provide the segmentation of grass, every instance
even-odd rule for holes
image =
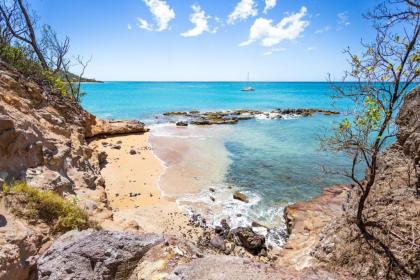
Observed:
[[[83,210],[73,201],[67,200],[52,191],[45,191],[29,186],[24,182],[15,182],[11,184],[3,184],[2,188],[4,195],[15,198],[11,204],[12,212],[16,215],[31,221],[41,220],[51,227],[54,233],[60,233],[76,229],[81,230],[97,226],[94,223],[90,221],[87,213]]]

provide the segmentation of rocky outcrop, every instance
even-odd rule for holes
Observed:
[[[53,245],[37,260],[37,267],[38,279],[42,280],[53,279],[127,279],[136,267],[140,260],[146,253],[149,249],[163,241],[162,237],[153,234],[137,235],[128,233],[120,232],[100,231],[89,230],[81,232],[72,231],[65,234],[55,241]]]
[[[100,174],[100,170],[106,162],[106,155],[101,154],[89,147],[86,139],[90,137],[142,132],[146,130],[142,123],[134,121],[106,121],[98,120],[71,99],[60,95],[47,85],[37,83],[15,71],[7,65],[0,61],[0,183],[12,180],[23,180],[33,187],[41,188],[45,190],[52,190],[65,197],[76,198],[79,205],[89,213],[98,222],[112,217],[104,187],[104,181]],[[0,275],[5,271],[12,272],[16,269],[20,271],[14,279],[25,279],[28,272],[29,256],[35,256],[44,243],[43,238],[49,236],[35,227],[27,227],[24,221],[20,221],[15,217],[7,217],[8,225],[1,228],[2,233],[0,263]]]
[[[292,269],[274,267],[251,261],[252,260],[237,257],[225,256],[207,256],[207,257],[194,260],[188,264],[180,265],[168,276],[167,280],[199,280],[203,279],[212,280],[252,280],[256,279],[265,280],[277,280],[286,279],[290,280],[305,279],[351,279],[345,277],[339,276],[323,271],[308,270],[299,272]]]
[[[420,228],[420,196],[419,192],[420,182],[419,173],[420,113],[420,90],[413,91],[406,97],[403,105],[400,109],[396,122],[399,126],[396,142],[384,151],[378,159],[378,168],[376,172],[376,180],[367,199],[363,213],[368,232],[374,237],[368,240],[362,236],[355,224],[355,218],[360,192],[358,188],[350,190],[348,202],[343,206],[346,210],[344,215],[332,221],[325,227],[320,236],[320,240],[311,254],[323,265],[346,268],[354,275],[361,279],[372,277],[376,279],[416,279],[420,274],[419,262],[420,252],[418,244]],[[388,249],[390,253],[384,253],[384,247]],[[394,259],[390,261],[391,254]]]
[[[36,258],[33,257],[43,250],[42,249],[43,245],[47,244],[49,240],[49,233],[48,226],[41,224],[35,225],[31,225],[21,220],[15,218],[8,210],[5,206],[0,192],[0,279],[12,279],[19,280],[28,279],[35,266]]]
[[[136,120],[122,121],[100,120],[96,120],[94,116],[90,117],[87,125],[86,130],[85,136],[88,138],[104,136],[118,135],[138,133],[143,133],[148,131],[143,122],[135,121]]]
[[[342,185],[325,189],[322,194],[308,201],[300,201],[285,208],[284,215],[289,236],[288,240],[281,253],[278,263],[300,269],[313,265],[316,260],[310,253],[318,243],[320,234],[323,228],[332,221],[343,215],[344,211],[343,206],[347,201],[348,197],[349,186]]]
[[[201,112],[197,111],[183,112],[167,112],[162,115],[167,120],[174,122],[179,126],[185,126],[189,123],[195,125],[212,125],[231,124],[235,124],[241,121],[259,118],[276,119],[281,119],[287,116],[299,116],[306,117],[314,115],[312,114],[334,115],[338,115],[340,112],[320,109],[277,109],[270,111],[263,111],[242,109],[240,110],[231,110],[211,112]]]

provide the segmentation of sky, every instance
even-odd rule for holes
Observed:
[[[377,4],[378,0],[29,0],[31,7],[39,17],[39,24],[50,24],[62,38],[67,35],[71,41],[71,56],[82,55],[85,59],[92,57],[85,75],[104,81],[243,81],[249,71],[251,81],[325,81],[329,72],[334,79],[340,79],[348,65],[343,50],[349,46],[356,53],[361,51],[360,43],[361,39],[369,41],[374,35],[371,25],[362,15]]]

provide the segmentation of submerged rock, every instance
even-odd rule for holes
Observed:
[[[239,192],[235,192],[233,195],[233,198],[237,200],[239,200],[246,203],[249,203],[249,200],[247,196],[246,195]]]
[[[176,122],[176,126],[184,127],[188,126],[188,123],[183,121],[178,121],[180,122]]]

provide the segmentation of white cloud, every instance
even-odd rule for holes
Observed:
[[[156,23],[156,27],[155,27],[147,21],[141,18],[138,18],[140,28],[145,29],[149,31],[163,31],[169,28],[169,22],[175,18],[175,13],[173,9],[169,6],[165,0],[143,0],[148,7],[153,16]]]
[[[321,34],[329,31],[331,28],[329,25],[327,25],[321,28],[316,30],[315,33],[316,34]]]
[[[149,24],[146,20],[139,18],[137,18],[138,22],[138,26],[142,29],[148,30],[149,31],[153,31],[153,29],[152,25]]]
[[[204,32],[210,32],[209,26],[208,23],[208,19],[210,19],[210,17],[206,15],[204,10],[202,10],[200,6],[193,4],[192,7],[194,13],[190,15],[190,21],[196,26],[191,29],[183,33],[181,33],[181,36],[188,37],[193,37],[201,35]]]
[[[345,27],[349,26],[351,24],[349,20],[349,16],[347,11],[340,13],[337,14],[338,19],[338,23],[339,27],[338,26],[337,30],[340,30],[344,28]]]
[[[276,52],[282,52],[287,50],[284,48],[273,48],[269,50],[262,55],[267,56],[271,55]]]
[[[127,28],[128,30],[132,30],[132,28],[131,24],[127,24]]]
[[[316,49],[316,47],[312,46],[311,46],[306,49],[309,51],[317,50]]]
[[[276,6],[277,0],[265,0],[265,4],[264,13],[267,14],[267,12],[271,9],[272,9]]]
[[[284,40],[293,40],[299,37],[299,36],[305,29],[309,24],[309,22],[303,19],[307,14],[307,9],[304,5],[298,13],[291,14],[288,16],[283,18],[278,24],[274,25],[272,21],[264,18],[260,18],[256,19],[252,27],[251,26],[249,37],[247,41],[241,43],[240,46],[246,46],[251,44],[257,41],[261,41],[261,44],[265,47],[271,47],[278,44]]]
[[[244,20],[251,16],[255,16],[258,14],[257,5],[254,1],[255,0],[240,0],[242,1],[238,2],[234,10],[228,17],[228,22],[229,24],[233,24],[238,20]]]

